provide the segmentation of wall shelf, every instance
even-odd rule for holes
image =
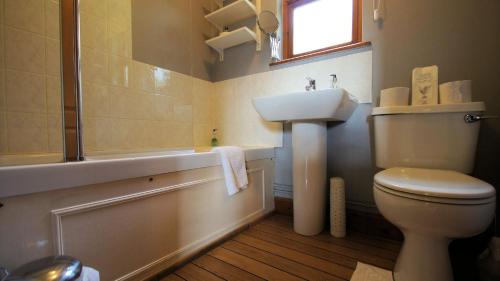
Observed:
[[[255,5],[251,1],[247,0],[239,0],[235,2],[221,8],[205,16],[206,19],[214,25],[216,26],[219,31],[223,31],[224,27],[255,16],[257,15],[257,9]]]
[[[239,45],[251,41],[257,41],[257,34],[249,28],[245,26],[230,32],[225,32],[218,36],[205,41],[208,45],[214,49],[219,53],[221,61],[222,61],[224,57],[223,55],[224,49]]]

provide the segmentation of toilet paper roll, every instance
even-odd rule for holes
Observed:
[[[335,177],[330,179],[330,226],[331,230],[330,231],[332,236],[339,238],[346,236],[346,220],[345,197],[345,184],[342,178]]]
[[[381,107],[390,106],[404,106],[409,104],[409,88],[405,87],[394,87],[392,88],[384,89],[381,91],[380,100],[380,105]]]
[[[453,104],[471,102],[471,80],[463,80],[459,81],[456,81],[444,83],[439,85],[439,89],[440,103],[443,104]]]

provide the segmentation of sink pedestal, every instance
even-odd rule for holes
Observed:
[[[257,97],[253,99],[254,106],[264,120],[274,122],[282,122],[287,121],[292,122],[293,156],[293,194],[294,216],[294,228],[297,233],[304,235],[314,235],[323,231],[326,211],[327,177],[326,170],[327,136],[326,121],[344,121],[348,120],[356,108],[358,104],[345,89],[337,88],[311,92],[304,92],[281,95]]]
[[[315,235],[319,233],[323,230],[324,226],[326,207],[326,192],[327,136],[326,122],[292,122],[292,129],[293,167],[293,198],[294,220],[294,231],[303,235]]]

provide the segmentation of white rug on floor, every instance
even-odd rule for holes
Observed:
[[[353,281],[393,281],[392,272],[387,270],[366,264],[358,262],[355,270],[350,280]]]

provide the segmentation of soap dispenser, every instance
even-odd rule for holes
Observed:
[[[333,89],[338,88],[338,83],[337,85],[338,81],[337,76],[338,75],[334,74],[329,75],[332,77],[331,80],[331,88]]]
[[[218,145],[218,140],[216,135],[217,131],[218,130],[214,128],[212,131],[211,146],[214,147],[218,146],[219,144]]]

